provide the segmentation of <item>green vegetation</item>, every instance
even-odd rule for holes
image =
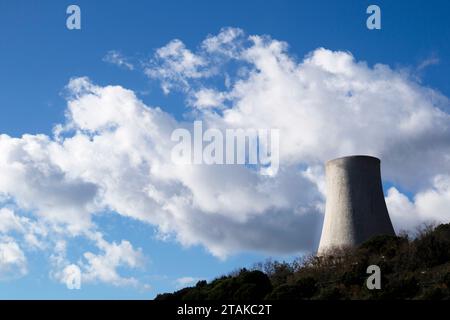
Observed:
[[[268,261],[256,265],[252,270],[242,269],[227,276],[223,276],[210,282],[200,281],[193,287],[185,288],[176,292],[158,295],[155,300],[257,300],[334,299],[446,299],[450,299],[450,224],[443,224],[434,228],[426,227],[412,240],[406,235],[396,236],[379,236],[372,238],[357,248],[337,250],[324,257],[310,256],[290,263]],[[381,290],[369,290],[366,286],[367,275],[366,270],[369,265],[378,265],[381,270]]]

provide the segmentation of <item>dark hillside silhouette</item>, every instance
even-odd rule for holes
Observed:
[[[434,228],[430,227],[423,228],[416,238],[410,239],[407,235],[397,236],[376,236],[356,248],[337,250],[324,257],[310,256],[290,263],[268,261],[256,265],[252,270],[242,269],[227,276],[223,276],[210,282],[200,281],[193,287],[185,288],[175,292],[158,295],[155,300],[252,300],[341,299],[416,299],[435,300],[450,299],[450,224],[443,224]],[[369,276],[366,272],[368,265],[378,265],[381,270],[381,290],[367,290],[366,281]]]

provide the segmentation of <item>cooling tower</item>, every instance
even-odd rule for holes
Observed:
[[[357,155],[335,159],[327,162],[326,167],[326,206],[324,222],[318,251],[319,255],[335,247],[342,247],[355,246],[376,235],[395,235],[394,230],[387,209],[382,188],[380,168],[380,160],[374,157]]]

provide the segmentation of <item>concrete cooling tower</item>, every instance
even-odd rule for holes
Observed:
[[[326,204],[325,217],[318,252],[319,256],[332,248],[353,246],[358,245],[376,235],[395,235],[394,230],[387,209],[382,188],[380,168],[380,160],[374,157],[357,155],[335,159],[327,162],[326,167]]]

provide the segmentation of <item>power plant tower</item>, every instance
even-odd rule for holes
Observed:
[[[334,159],[326,162],[326,206],[324,222],[318,251],[319,255],[324,254],[329,250],[333,248],[356,246],[376,235],[395,235],[394,230],[387,209],[382,188],[380,168],[380,159],[369,156],[358,155]]]

